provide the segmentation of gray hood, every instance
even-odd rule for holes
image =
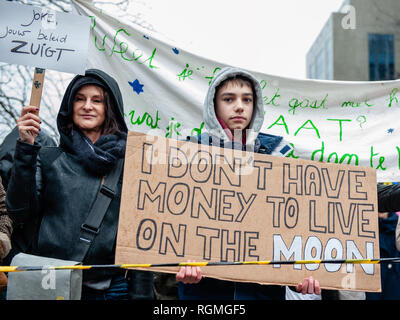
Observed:
[[[225,67],[219,71],[213,79],[211,83],[206,97],[204,103],[203,117],[206,129],[210,135],[227,142],[231,140],[230,139],[220,124],[215,113],[214,101],[215,89],[221,82],[235,75],[242,75],[252,81],[255,89],[255,99],[252,119],[249,125],[246,137],[246,145],[254,145],[254,143],[262,126],[264,119],[264,111],[262,94],[262,90],[258,80],[250,73],[242,69],[231,67]]]

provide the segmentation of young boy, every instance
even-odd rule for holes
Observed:
[[[267,154],[283,156],[287,155],[292,149],[290,145],[284,141],[282,137],[265,134],[260,132],[264,119],[264,111],[261,87],[257,79],[245,70],[228,67],[221,70],[215,77],[210,85],[205,101],[203,115],[207,132],[195,137],[190,137],[189,140],[200,143]],[[202,279],[200,267],[182,267],[176,275],[176,279],[179,283],[179,299],[228,299],[232,300],[253,299],[285,300],[286,286],[261,285],[254,283],[246,283],[226,281],[209,278]],[[321,290],[318,281],[310,277],[305,279],[296,288],[297,292],[321,294]]]

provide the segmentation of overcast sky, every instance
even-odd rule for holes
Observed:
[[[338,11],[343,0],[221,0],[143,0],[144,6],[138,6],[133,2],[130,10],[139,9],[143,11],[143,18],[149,22],[155,29],[171,39],[183,44],[187,50],[211,59],[256,71],[281,76],[296,78],[306,78],[305,60],[307,52],[316,38],[332,12]]]

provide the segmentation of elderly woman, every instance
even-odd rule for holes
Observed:
[[[116,166],[124,160],[127,128],[123,118],[123,106],[122,97],[117,82],[101,70],[91,69],[86,71],[85,76],[76,76],[66,89],[57,118],[57,124],[60,137],[60,147],[42,147],[34,142],[40,130],[41,119],[36,114],[37,108],[30,106],[24,107],[18,122],[19,138],[17,142],[12,173],[7,192],[7,208],[12,219],[19,225],[23,225],[20,232],[15,231],[13,250],[46,257],[68,260],[76,260],[77,255],[89,243],[90,247],[82,259],[84,265],[113,264],[114,260],[122,184],[122,168],[119,172],[119,178],[115,194],[110,194],[101,189],[104,180]],[[129,291],[128,281],[125,277],[125,271],[117,269],[92,269],[83,272],[82,299],[124,299],[129,297],[133,290],[137,293],[137,287]],[[87,224],[86,219],[97,196],[102,192],[111,198],[99,228],[93,228]],[[147,279],[144,283],[148,285],[149,290],[140,298],[152,298],[151,279]],[[152,274],[143,272],[146,278]]]

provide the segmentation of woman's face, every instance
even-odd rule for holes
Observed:
[[[73,106],[73,122],[84,134],[90,138],[93,143],[100,137],[105,119],[105,107],[104,92],[102,88],[98,86],[89,84],[81,87],[74,97]]]

